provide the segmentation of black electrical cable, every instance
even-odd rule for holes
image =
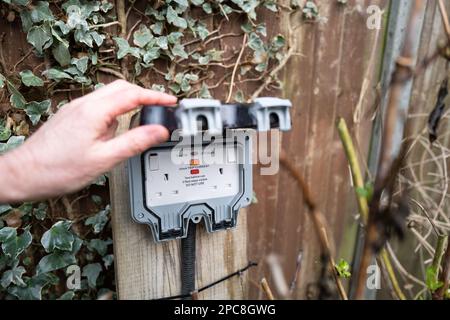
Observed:
[[[240,276],[250,268],[258,266],[259,265],[255,262],[250,261],[247,266],[232,273],[213,282],[199,289],[198,288],[198,293],[202,292],[215,286],[236,276]],[[167,300],[182,299],[186,298],[191,297],[191,294],[182,294],[180,295],[171,296],[155,299],[156,300]]]
[[[184,300],[192,300],[191,295],[195,290],[195,275],[196,253],[196,224],[191,222],[188,226],[188,232],[187,237],[181,240],[181,288],[182,286],[181,292]]]

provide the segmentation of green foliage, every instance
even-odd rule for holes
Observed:
[[[32,71],[28,70],[25,70],[20,72],[21,80],[24,85],[28,87],[40,87],[44,85],[44,83],[42,79],[34,75]]]
[[[21,145],[24,141],[25,137],[23,136],[11,136],[7,141],[6,143],[0,143],[0,155],[17,147]]]
[[[303,17],[308,20],[314,20],[318,18],[319,16],[319,11],[317,5],[312,1],[306,1],[306,2],[302,11],[303,11]]]
[[[71,251],[76,238],[74,236],[69,230],[72,224],[68,221],[60,221],[55,224],[47,231],[43,235],[41,239],[41,243],[42,245],[48,253],[53,252],[56,250],[67,251]]]
[[[366,198],[369,203],[372,198],[373,194],[373,186],[372,182],[367,182],[363,188],[360,187],[356,188],[356,191],[359,196]]]
[[[339,277],[344,278],[349,278],[351,277],[350,266],[348,262],[343,259],[341,259],[335,266],[336,269],[338,273]]]
[[[438,280],[438,271],[435,267],[431,266],[426,269],[426,284],[428,288],[432,293],[434,292],[443,286],[443,284],[442,282]]]
[[[83,276],[87,277],[88,283],[90,288],[95,288],[96,286],[97,279],[102,269],[101,265],[98,263],[87,264],[83,269],[82,276]]]
[[[109,220],[110,206],[108,205],[105,209],[100,211],[96,214],[86,220],[85,223],[86,226],[92,226],[93,230],[93,232],[97,234],[101,232],[102,231]]]

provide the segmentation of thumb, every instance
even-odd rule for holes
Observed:
[[[105,146],[108,154],[117,160],[121,161],[143,152],[153,146],[160,144],[169,138],[169,133],[167,129],[160,125],[146,125],[135,128],[120,135],[108,141]]]

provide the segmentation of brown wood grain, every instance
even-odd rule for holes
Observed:
[[[361,86],[372,46],[381,47],[381,37],[374,44],[374,31],[367,30],[365,10],[368,4],[379,4],[382,8],[386,6],[386,1],[349,1],[346,7],[330,1],[318,1],[319,13],[327,20],[320,23],[306,23],[296,30],[298,56],[292,58],[284,73],[284,88],[283,95],[293,101],[292,130],[284,135],[282,142],[283,148],[303,173],[312,193],[324,214],[332,231],[332,235],[337,248],[342,241],[344,225],[357,213],[353,197],[350,192],[350,177],[344,153],[340,143],[335,124],[338,117],[344,117],[353,129],[353,113],[359,98]],[[263,177],[255,174],[255,190],[259,203],[251,207],[248,218],[249,224],[249,258],[263,262],[269,254],[277,254],[281,263],[288,284],[295,275],[297,255],[302,251],[302,265],[298,279],[298,285],[293,296],[297,298],[314,297],[314,290],[309,290],[317,280],[320,269],[319,256],[319,245],[310,220],[308,219],[300,193],[296,188],[294,180],[283,170],[275,177]],[[361,155],[365,157],[371,130],[371,118],[365,117],[356,132],[361,143]],[[270,287],[276,287],[271,276],[271,269],[264,263],[251,275],[254,282],[258,282],[264,276],[269,279]],[[251,288],[250,297],[262,298],[261,290]],[[364,106],[364,110],[369,109],[371,98]],[[372,72],[377,72],[378,62]],[[282,29],[286,30],[286,18]]]

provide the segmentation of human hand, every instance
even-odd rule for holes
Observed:
[[[169,135],[167,129],[159,125],[151,125],[141,126],[115,137],[115,133],[118,125],[117,117],[145,104],[173,105],[178,101],[175,97],[162,93],[142,88],[122,80],[118,80],[85,96],[75,100],[64,106],[40,128],[21,146],[0,157],[0,180],[3,186],[0,190],[0,203],[17,202],[29,200],[36,200],[77,191],[92,182],[100,175],[110,170],[120,162],[168,139]]]

